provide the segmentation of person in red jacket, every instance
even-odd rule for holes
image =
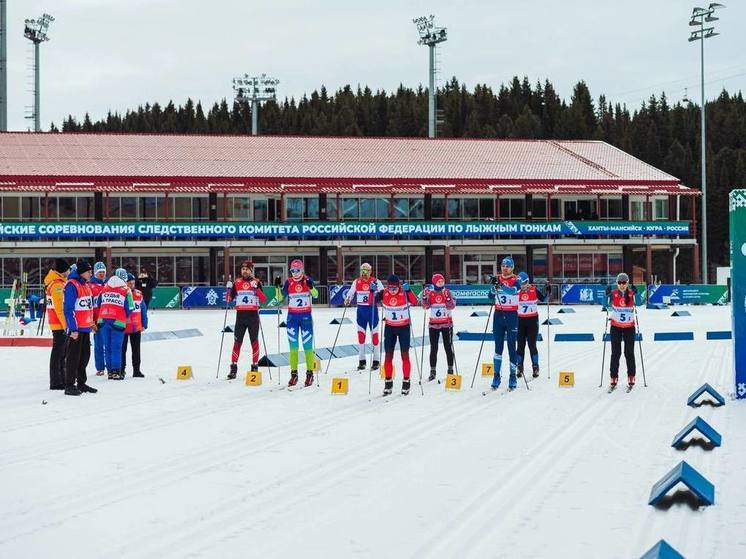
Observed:
[[[98,325],[103,334],[106,366],[109,380],[122,380],[124,377],[121,360],[122,354],[122,348],[127,320],[134,306],[131,292],[126,283],[128,278],[126,270],[122,268],[117,268],[113,276],[108,279],[99,297],[98,306]]]
[[[133,306],[130,314],[127,319],[122,347],[121,372],[122,376],[126,376],[126,364],[127,348],[128,342],[132,349],[132,355],[133,377],[143,378],[144,374],[141,371],[141,332],[148,328],[148,319],[147,308],[142,291],[136,288],[136,279],[134,275],[129,273],[127,277],[127,285],[129,288],[132,296]]]
[[[241,265],[241,277],[234,282],[229,281],[226,285],[228,292],[228,301],[235,301],[236,318],[234,328],[234,341],[230,369],[227,379],[235,379],[237,375],[239,357],[244,337],[247,330],[249,334],[252,352],[251,371],[258,371],[259,350],[259,333],[260,327],[259,308],[268,300],[262,289],[262,284],[260,280],[253,276],[254,266],[250,260],[244,260]]]
[[[428,381],[436,380],[437,374],[438,339],[442,335],[443,343],[447,360],[447,374],[452,374],[454,362],[453,339],[453,327],[452,312],[457,304],[449,289],[445,288],[445,277],[441,274],[437,273],[432,276],[432,284],[424,289],[421,298],[423,307],[429,311],[429,327],[430,353],[429,357],[430,371]]]
[[[539,329],[538,310],[538,302],[546,300],[549,289],[549,283],[545,285],[544,292],[540,291],[536,285],[531,284],[528,274],[522,271],[518,275],[520,286],[518,297],[518,325],[517,348],[517,376],[522,377],[524,370],[525,348],[528,342],[530,357],[532,364],[532,378],[537,378],[540,372],[539,367],[539,358],[537,343]]]
[[[385,355],[384,360],[385,381],[384,396],[391,395],[393,388],[393,354],[398,340],[401,355],[403,376],[402,391],[403,396],[410,392],[410,381],[411,365],[409,357],[409,350],[411,343],[411,332],[410,309],[412,305],[418,305],[417,297],[411,291],[408,282],[401,285],[398,276],[390,275],[387,280],[387,285],[385,290],[376,294],[376,300],[382,304],[385,325],[383,342]]]
[[[617,277],[617,289],[607,288],[608,306],[611,311],[611,323],[610,332],[611,348],[610,371],[612,389],[616,387],[618,382],[620,358],[622,351],[622,341],[624,344],[624,354],[627,368],[628,384],[630,389],[635,386],[636,365],[634,351],[636,329],[635,328],[635,296],[636,290],[634,286],[630,286],[629,277],[626,273],[620,273]]]

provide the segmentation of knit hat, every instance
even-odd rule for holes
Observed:
[[[76,265],[77,273],[80,275],[87,272],[92,270],[90,263],[86,260],[80,260],[76,261]]]
[[[252,270],[254,269],[254,265],[252,261],[248,259],[246,259],[241,262],[241,268],[245,268],[244,267],[248,268]]]
[[[290,268],[291,270],[296,269],[302,270],[304,267],[302,260],[298,259],[293,259],[290,264]]]
[[[128,273],[127,276],[127,282],[134,281],[136,280],[135,276],[131,273]]]
[[[387,284],[392,286],[400,284],[400,280],[398,276],[394,274],[391,274],[387,279]]]
[[[514,268],[514,262],[512,258],[513,257],[507,256],[502,261],[501,265],[510,268]]]
[[[59,273],[63,274],[68,271],[70,267],[68,263],[65,259],[57,258],[54,263],[54,270]]]
[[[518,275],[518,279],[520,284],[524,284],[529,282],[530,279],[527,273],[522,271]]]
[[[623,273],[619,273],[616,279],[617,281],[617,283],[621,281],[622,282],[629,282],[629,277],[626,273],[622,272]]]
[[[435,273],[432,277],[432,283],[435,287],[441,281],[445,282],[445,279],[443,275],[439,273]]]
[[[122,268],[117,268],[114,275],[121,279],[122,281],[126,282],[128,278],[128,274],[126,270]]]
[[[93,269],[94,275],[102,271],[105,273],[106,271],[106,266],[103,262],[99,261],[94,264]]]

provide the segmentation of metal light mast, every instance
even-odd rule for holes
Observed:
[[[0,131],[7,131],[7,9],[6,0],[0,0]]]
[[[252,135],[258,135],[258,115],[260,102],[270,100],[276,99],[276,87],[279,83],[279,80],[268,76],[265,73],[260,76],[250,76],[244,73],[244,76],[233,78],[233,86],[236,101],[251,101],[252,129]]]
[[[37,19],[26,19],[25,22],[24,36],[32,42],[34,46],[34,102],[32,114],[25,118],[34,119],[34,132],[41,132],[40,117],[40,44],[45,41],[49,40],[47,33],[50,23],[54,21],[54,17],[46,13]]]
[[[704,43],[705,39],[720,35],[714,31],[714,26],[705,28],[704,24],[720,20],[712,14],[717,10],[726,6],[716,3],[712,3],[706,8],[694,7],[689,25],[699,27],[699,29],[692,31],[688,40],[689,42],[700,41],[701,85],[701,174],[702,196],[702,280],[704,284],[708,284],[707,220],[706,168],[706,129],[705,110],[706,106],[704,84]]]
[[[429,46],[429,82],[428,117],[428,137],[433,139],[436,135],[436,95],[435,76],[436,72],[435,65],[435,48],[437,44],[447,40],[447,28],[435,27],[434,22],[434,15],[414,18],[412,22],[416,24],[420,38],[417,44]]]

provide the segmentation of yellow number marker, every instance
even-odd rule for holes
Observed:
[[[262,373],[258,371],[250,371],[246,373],[245,382],[245,386],[260,386],[262,383]]]
[[[461,390],[461,385],[462,379],[461,375],[455,374],[446,374],[445,390]]]
[[[187,365],[178,366],[176,376],[177,380],[187,380],[193,378],[192,367]]]
[[[494,368],[493,364],[487,363],[482,363],[481,370],[481,375],[484,377],[489,377],[493,376],[494,372]]]
[[[337,377],[333,377],[331,385],[331,394],[348,394],[349,382],[349,378]]]
[[[574,372],[570,371],[561,371],[559,374],[559,387],[574,387]]]

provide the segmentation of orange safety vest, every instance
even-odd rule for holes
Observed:
[[[93,297],[90,289],[87,283],[83,283],[74,278],[67,281],[73,283],[76,289],[77,295],[74,310],[74,315],[78,330],[92,328],[94,321]]]
[[[135,288],[132,292],[134,307],[127,320],[126,333],[134,333],[143,331],[142,313],[143,295],[141,291]]]
[[[127,286],[121,287],[113,287],[106,285],[101,293],[101,303],[98,310],[98,320],[111,319],[120,322],[124,326],[127,322],[127,315],[124,307],[129,290]]]

